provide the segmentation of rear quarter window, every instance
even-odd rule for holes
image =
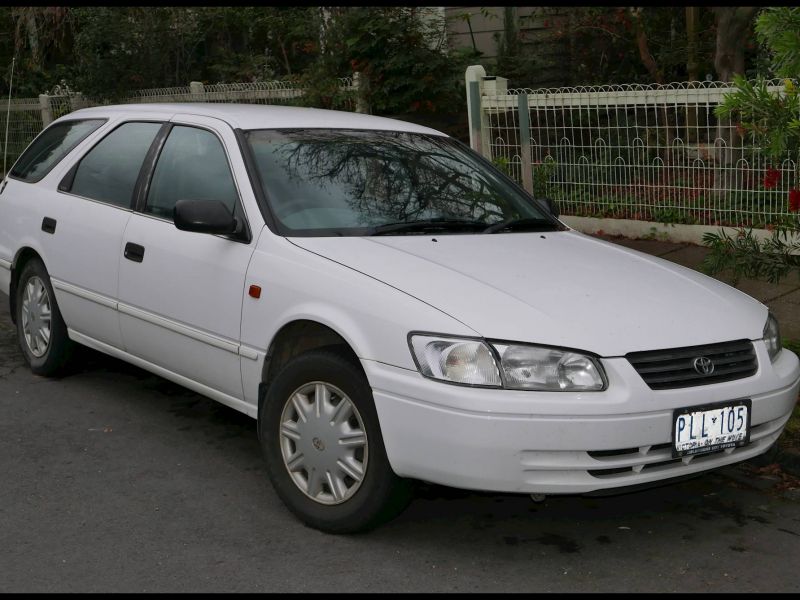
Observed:
[[[72,120],[60,122],[52,125],[42,132],[31,144],[20,157],[9,172],[10,177],[31,183],[39,181],[85,138],[106,122],[106,119],[88,119],[84,120]]]

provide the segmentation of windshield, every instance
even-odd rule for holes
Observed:
[[[538,230],[562,229],[561,225],[512,183],[485,163],[464,146],[444,136],[380,131],[311,129],[307,130],[256,130],[245,133],[271,210],[281,234],[289,236],[374,235],[407,235],[435,231],[439,233],[476,233],[503,222],[537,224]]]

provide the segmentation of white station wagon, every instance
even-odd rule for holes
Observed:
[[[309,525],[334,533],[367,529],[397,514],[407,503],[412,478],[461,488],[540,495],[596,492],[639,486],[702,472],[762,454],[777,440],[794,407],[800,384],[798,357],[781,347],[778,325],[765,306],[731,287],[686,268],[580,234],[559,222],[554,205],[531,197],[472,150],[436,130],[385,118],[323,110],[222,104],[162,104],[90,108],[56,120],[23,152],[0,187],[0,291],[8,294],[21,348],[34,373],[50,377],[63,370],[75,342],[123,359],[258,419],[258,431],[273,487],[292,512]]]

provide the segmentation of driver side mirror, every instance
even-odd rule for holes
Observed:
[[[174,223],[179,230],[213,234],[236,234],[240,228],[238,220],[233,216],[222,202],[216,201],[190,200],[179,200],[176,204],[173,211]]]

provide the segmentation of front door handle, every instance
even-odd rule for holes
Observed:
[[[145,250],[143,246],[136,244],[128,242],[125,247],[124,253],[124,257],[129,260],[140,263],[143,261]]]

